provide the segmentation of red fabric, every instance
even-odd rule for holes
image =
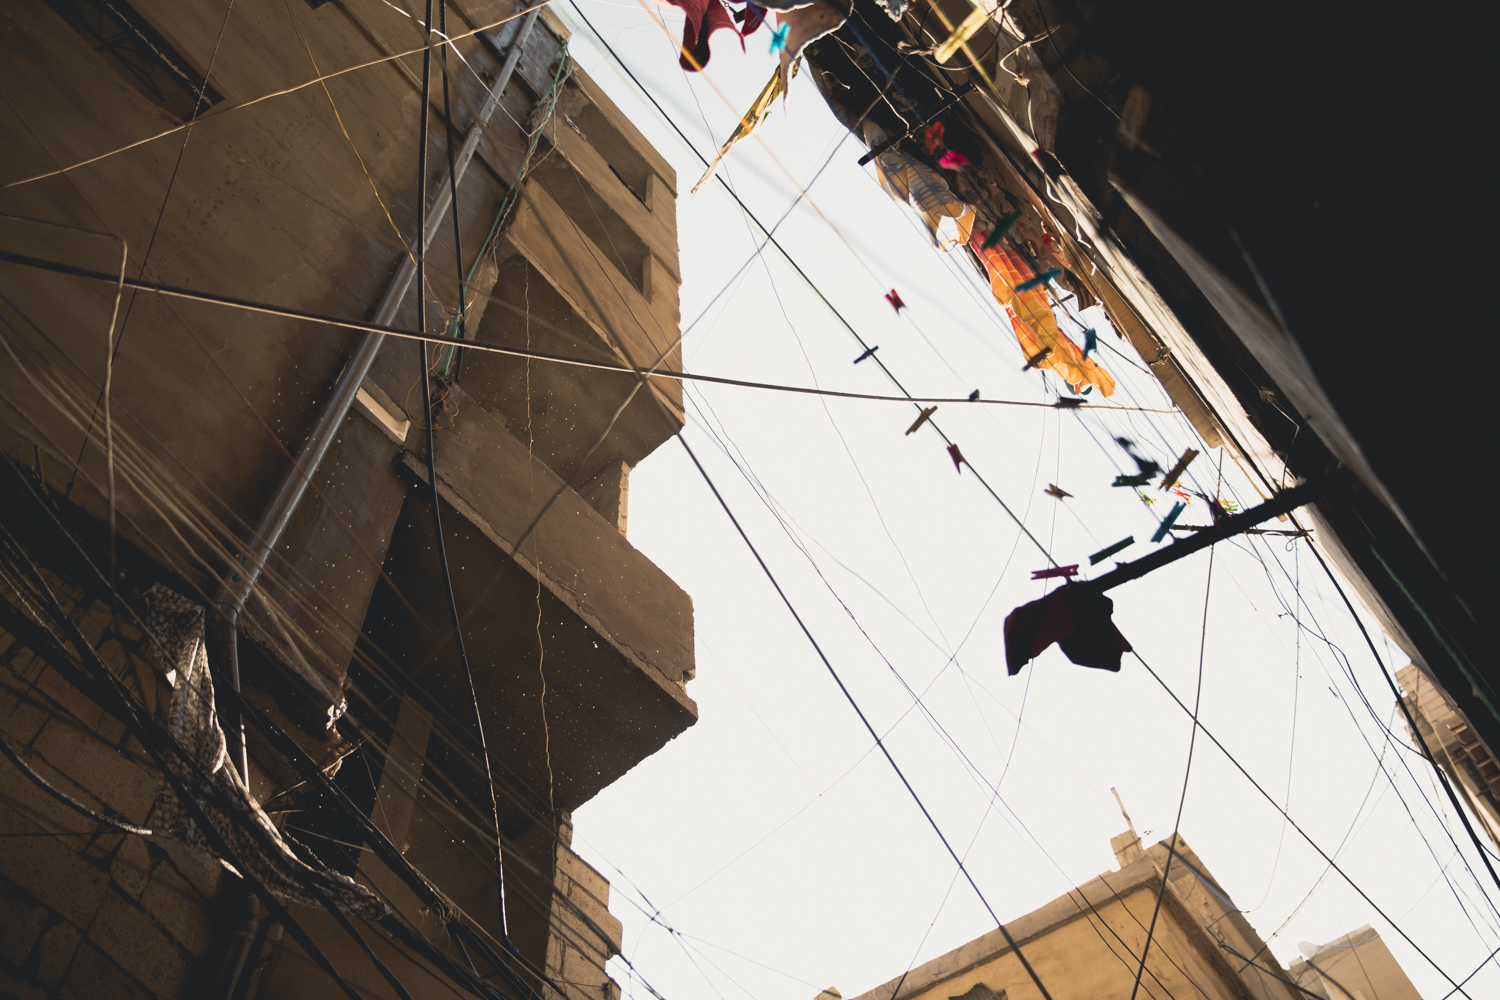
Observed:
[[[740,30],[736,26],[730,12],[717,0],[666,0],[672,5],[684,11],[686,18],[679,62],[682,68],[689,71],[699,71],[707,65],[711,54],[709,44],[710,36],[716,31],[727,28],[740,37]],[[759,27],[760,20],[756,20],[745,32],[747,34]]]
[[[954,443],[949,445],[947,450],[955,466],[955,468],[961,475],[961,464],[967,461],[962,454],[957,444]]]
[[[1056,642],[1072,662],[1084,666],[1119,672],[1122,654],[1133,648],[1111,621],[1113,602],[1100,592],[1075,584],[1062,587],[1042,598],[1016,608],[1004,621],[1004,636],[1008,674],[1012,676],[1020,672],[1024,665]]]

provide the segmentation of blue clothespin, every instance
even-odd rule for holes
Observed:
[[[1154,543],[1160,542],[1165,538],[1180,514],[1185,508],[1185,503],[1177,502],[1163,520],[1151,540]]]
[[[1052,268],[1033,278],[1022,282],[1015,286],[1015,291],[1019,293],[1044,285],[1051,280],[1062,275],[1062,269]]]
[[[1096,330],[1093,328],[1089,328],[1084,331],[1085,345],[1082,356],[1086,359],[1090,353],[1098,350],[1098,342]]]
[[[969,395],[968,400],[971,402],[978,401],[980,397],[980,390],[976,389]]]
[[[879,345],[875,345],[870,347],[854,360],[853,364],[857,364],[873,356],[875,352],[879,350]]]
[[[1118,475],[1112,486],[1117,487],[1124,486],[1137,487],[1146,485],[1150,481],[1156,470],[1147,471],[1134,476]]]
[[[774,55],[785,50],[789,28],[789,24],[782,24],[774,29],[770,46],[770,53]]]

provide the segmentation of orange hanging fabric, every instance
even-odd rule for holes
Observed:
[[[1111,396],[1115,390],[1115,380],[1105,369],[1083,355],[1082,350],[1059,329],[1056,318],[1048,304],[1045,286],[1017,292],[1015,287],[1035,277],[1031,269],[1017,253],[1002,246],[983,247],[985,233],[975,228],[969,244],[985,263],[992,282],[992,291],[997,301],[1005,306],[1025,357],[1033,358],[1050,348],[1051,353],[1034,365],[1040,369],[1050,369],[1080,393],[1088,385],[1096,386],[1104,397]]]

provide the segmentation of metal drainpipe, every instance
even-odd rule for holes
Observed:
[[[333,442],[383,344],[385,334],[366,333],[350,359],[307,440],[257,524],[248,551],[240,558],[240,568],[222,583],[213,601],[217,612],[208,628],[209,655],[216,661],[227,665],[234,690],[240,690],[237,650],[238,619],[265,566]],[[454,162],[456,181],[461,182],[475,154],[484,129],[495,112],[542,9],[536,8],[525,14],[504,62]],[[372,322],[378,325],[390,325],[401,306],[416,272],[414,254],[406,254],[382,297]],[[233,997],[262,917],[258,899],[251,895],[249,916],[241,931],[243,939],[223,996]],[[424,254],[447,218],[451,200],[450,186],[440,184],[424,219],[420,252]],[[231,718],[230,757],[237,765],[248,792],[250,781],[245,723],[236,709]]]

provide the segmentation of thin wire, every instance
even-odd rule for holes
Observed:
[[[1267,802],[1288,821],[1304,840],[1309,844],[1382,919],[1386,920],[1409,945],[1436,971],[1453,985],[1457,985],[1444,969],[1433,959],[1393,920],[1384,911],[1337,863],[1333,857],[1323,850],[1253,777],[1200,720],[1196,725],[1225,756]],[[1145,660],[1135,651],[1131,652],[1175,703],[1188,715],[1194,714],[1187,706]]]
[[[755,547],[685,439],[678,433],[678,440],[788,609],[821,660],[879,748],[957,865],[996,924],[1002,935],[1045,999],[1051,1000],[1051,995],[1021,950],[1018,943],[995,912],[924,804],[899,767],[878,733],[865,715]]]
[[[218,118],[271,99],[291,94],[316,84],[361,70],[395,61],[489,31],[532,11],[549,5],[553,0],[542,0],[542,2],[516,10],[507,16],[428,45],[390,54],[327,73],[320,74],[312,79],[232,105],[197,121],[217,121]],[[12,188],[75,170],[193,127],[193,121],[185,124],[173,127],[86,159],[48,171],[6,183],[1,188]]]
[[[1212,579],[1216,546],[1210,546],[1204,597],[1204,607],[1200,637],[1200,647],[1190,740],[1181,793],[1173,832],[1141,958],[1130,1000],[1135,1000],[1152,942],[1163,898],[1165,894],[1179,838],[1181,822],[1188,790],[1197,733],[1199,728],[1198,717],[1200,710],[1206,648],[1207,625],[1210,606]]]

